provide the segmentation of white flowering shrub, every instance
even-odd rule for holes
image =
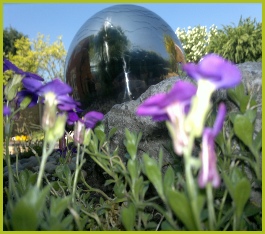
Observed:
[[[189,62],[198,62],[201,58],[201,57],[205,55],[207,50],[206,46],[207,47],[211,39],[211,37],[217,34],[217,26],[213,25],[212,25],[208,31],[206,26],[200,26],[200,25],[193,28],[189,26],[186,31],[185,27],[184,29],[177,28],[176,32],[175,32],[182,44],[186,57],[186,61]]]

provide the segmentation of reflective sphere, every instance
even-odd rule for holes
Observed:
[[[133,5],[115,5],[97,13],[86,21],[76,34],[71,44],[67,55],[65,67],[65,80],[73,89],[73,97],[82,104],[82,109],[89,110],[96,110],[105,113],[115,104],[138,98],[149,86],[157,83],[164,79],[177,75],[177,71],[178,63],[184,62],[184,56],[182,46],[175,33],[163,19],[151,11],[139,6]]]

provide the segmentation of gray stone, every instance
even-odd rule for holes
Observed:
[[[113,137],[110,143],[110,148],[115,149],[118,145],[120,149],[119,153],[122,159],[126,152],[125,148],[123,144],[125,127],[127,128],[132,132],[138,133],[141,132],[143,134],[141,142],[139,144],[139,150],[142,154],[143,152],[150,153],[154,158],[158,157],[159,150],[162,146],[164,154],[164,163],[168,163],[172,162],[172,158],[167,150],[163,145],[165,144],[169,144],[170,140],[165,124],[160,122],[153,122],[150,117],[140,117],[136,116],[135,112],[137,107],[145,100],[149,97],[157,93],[162,92],[167,92],[172,86],[176,81],[180,79],[179,77],[172,77],[157,84],[149,87],[138,99],[123,103],[114,105],[110,111],[106,114],[103,121],[105,125],[107,133],[112,127],[117,127],[118,129],[116,133]]]
[[[164,152],[164,164],[172,163],[173,159],[172,156],[165,146],[170,144],[171,142],[165,123],[153,122],[150,117],[138,117],[135,113],[137,107],[145,100],[149,97],[155,94],[168,91],[177,80],[190,80],[189,78],[173,77],[163,81],[155,85],[151,86],[136,100],[114,105],[110,111],[105,115],[104,122],[107,133],[112,128],[117,126],[118,130],[110,142],[110,147],[113,151],[118,145],[120,149],[119,155],[122,159],[126,152],[123,142],[124,140],[124,132],[126,127],[132,132],[141,133],[143,134],[141,142],[139,144],[139,148],[140,156],[142,152],[150,153],[150,157],[157,158],[159,153],[160,148],[162,148]],[[261,62],[246,62],[248,63],[239,64],[238,66],[242,73],[242,80],[247,90],[253,90],[253,92],[256,96],[256,99],[259,105],[255,128],[258,132],[261,128],[261,87],[262,83],[261,68]],[[227,107],[228,112],[235,111],[236,106],[229,101],[226,94],[226,90],[217,90],[213,96],[213,101],[217,102],[224,101]]]
[[[55,170],[57,166],[57,165],[52,162],[47,162],[45,166],[45,172],[50,173],[48,174],[52,174]]]

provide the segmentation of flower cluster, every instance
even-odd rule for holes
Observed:
[[[43,79],[37,75],[29,72],[24,72],[8,60],[4,59],[3,71],[12,70],[15,74],[5,87],[4,92],[5,96],[3,112],[4,116],[9,116],[12,112],[10,103],[15,100],[16,108],[24,109],[27,107],[32,107],[36,105],[40,99],[44,104],[44,108],[42,122],[42,126],[48,136],[48,142],[63,137],[66,122],[69,124],[80,123],[84,124],[84,129],[90,129],[94,127],[97,122],[103,119],[103,114],[95,111],[87,113],[83,118],[79,119],[77,113],[83,110],[79,109],[80,103],[76,102],[70,95],[72,88],[61,80],[57,78],[43,85]],[[21,87],[21,82],[23,85],[22,89],[18,91]],[[82,143],[79,140],[78,143]]]
[[[198,86],[197,88],[191,83],[184,81],[177,81],[169,93],[164,93],[158,94],[149,98],[137,108],[137,114],[141,116],[152,116],[153,121],[168,121],[167,125],[171,135],[173,142],[174,149],[176,154],[182,155],[189,144],[189,140],[193,137],[200,137],[202,134],[202,151],[200,156],[202,164],[198,180],[199,187],[205,187],[207,183],[211,183],[214,187],[218,187],[220,183],[220,179],[216,167],[216,157],[214,149],[214,139],[222,128],[226,113],[226,109],[223,103],[219,104],[218,114],[213,128],[204,128],[207,115],[211,107],[211,96],[214,91],[221,88],[232,88],[239,84],[241,80],[241,74],[238,68],[230,62],[215,54],[208,54],[198,64],[190,63],[183,65],[183,70],[191,77],[198,81]]]
[[[217,27],[214,25],[212,25],[207,32],[207,26],[199,26],[192,28],[189,26],[186,31],[185,27],[184,29],[177,28],[176,32],[175,32],[178,37],[182,43],[186,56],[186,60],[189,62],[195,62],[199,61],[206,52],[207,47],[210,43],[211,37],[217,34]]]

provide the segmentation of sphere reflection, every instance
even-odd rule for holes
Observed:
[[[76,100],[81,102],[83,109],[101,111],[105,113],[115,104],[138,98],[149,86],[157,83],[166,78],[177,75],[177,63],[184,62],[183,50],[180,42],[174,32],[166,22],[160,17],[154,13],[142,7],[133,5],[116,5],[98,12],[84,23],[75,36],[70,46],[66,60],[65,73],[65,81],[73,87],[73,96]]]

